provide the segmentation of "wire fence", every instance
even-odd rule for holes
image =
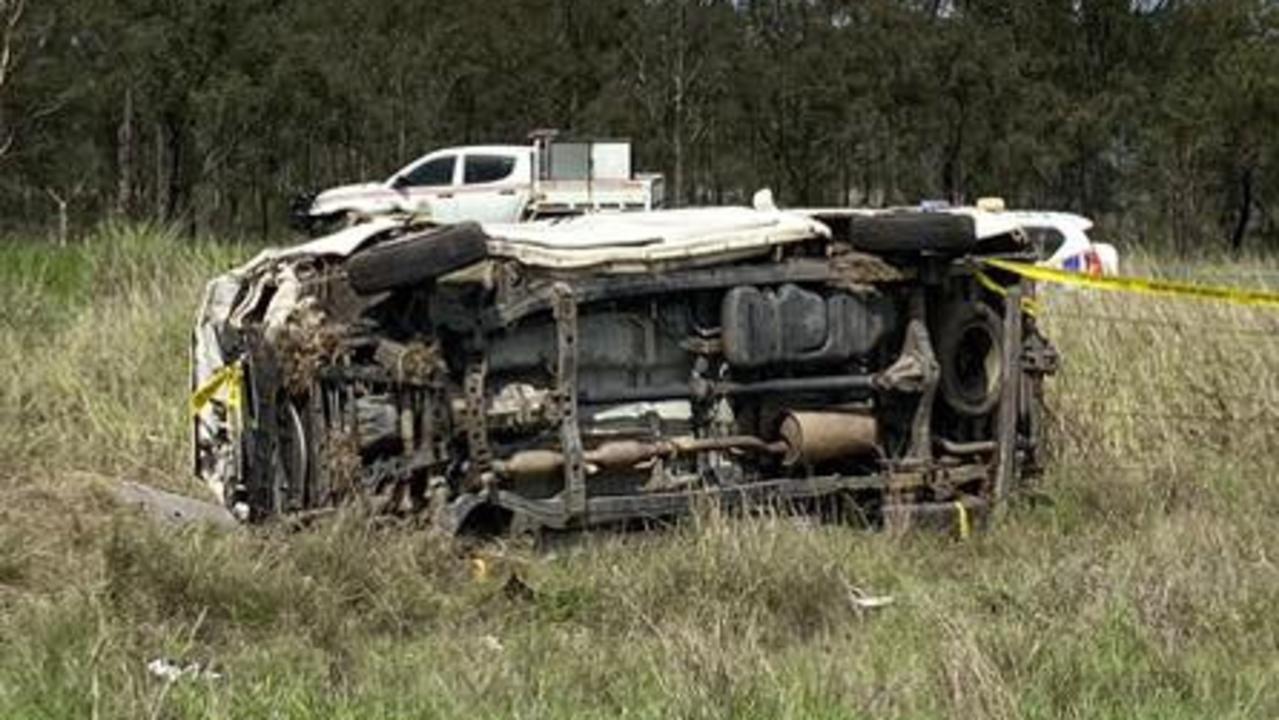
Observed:
[[[1083,326],[1102,334],[1101,345],[1106,346],[1105,335],[1124,333],[1123,328],[1153,329],[1155,337],[1166,332],[1180,343],[1198,341],[1192,353],[1185,353],[1185,367],[1152,375],[1151,369],[1133,349],[1118,350],[1115,362],[1072,364],[1066,352],[1056,382],[1059,399],[1070,403],[1075,416],[1149,421],[1197,428],[1253,426],[1267,432],[1279,432],[1279,392],[1279,368],[1272,371],[1264,359],[1273,352],[1270,343],[1279,339],[1279,314],[1251,314],[1248,324],[1222,317],[1147,317],[1124,314],[1112,306],[1091,310],[1079,302],[1087,296],[1071,296],[1072,302],[1064,307],[1049,302],[1040,317],[1049,328],[1059,322],[1069,338]],[[1145,394],[1151,398],[1150,407],[1114,407],[1115,397]],[[1160,357],[1159,364],[1177,366],[1179,358],[1158,347],[1152,337],[1148,352]],[[1266,345],[1245,354],[1237,352],[1238,347],[1258,348],[1258,342]],[[1205,314],[1217,311],[1212,305],[1199,305]],[[1225,338],[1239,338],[1244,344],[1231,346]]]
[[[1181,266],[1165,266],[1155,269],[1149,273],[1150,277],[1166,280],[1213,282],[1218,283],[1231,280],[1264,282],[1279,286],[1279,268],[1236,269],[1222,268],[1204,268],[1191,265]]]
[[[1199,322],[1157,318],[1135,318],[1103,313],[1055,312],[1050,307],[1048,314],[1052,321],[1099,323],[1152,327],[1169,328],[1179,331],[1193,331],[1207,334],[1255,337],[1273,341],[1279,340],[1279,319],[1275,320],[1275,328],[1269,329],[1232,325],[1206,321]]]

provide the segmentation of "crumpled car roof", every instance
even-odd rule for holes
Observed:
[[[774,246],[830,235],[829,229],[820,221],[798,214],[776,211],[763,211],[742,207],[722,207],[588,215],[516,224],[483,224],[492,256],[511,258],[532,266],[565,269],[696,259],[700,257],[729,259],[764,251]],[[231,272],[242,276],[268,263],[286,259],[311,256],[349,257],[378,237],[406,226],[407,218],[378,218],[302,244],[265,251]]]

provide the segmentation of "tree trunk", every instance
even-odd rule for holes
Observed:
[[[264,188],[264,182],[260,180],[256,184],[260,217],[260,227],[261,237],[264,243],[269,240],[270,232],[270,208],[268,195]]]
[[[683,56],[681,51],[677,56],[677,68],[675,82],[672,135],[671,139],[674,165],[673,172],[673,187],[674,207],[681,207],[684,203],[684,157],[683,134],[684,93],[683,80]]]
[[[407,100],[405,70],[400,67],[397,71],[396,88],[396,133],[397,143],[396,152],[397,162],[403,162],[407,155],[407,118],[409,111]]]
[[[174,109],[164,113],[163,124],[165,135],[164,139],[168,164],[166,201],[163,216],[168,221],[176,220],[185,209],[187,185],[186,173],[184,171],[186,163],[186,147],[182,114]]]
[[[122,117],[117,133],[117,166],[118,178],[115,208],[115,214],[126,217],[131,210],[133,190],[132,182],[133,174],[133,118],[134,112],[132,88],[127,86],[124,93]]]
[[[950,140],[947,145],[943,164],[942,177],[943,192],[948,202],[955,206],[964,204],[965,189],[963,185],[963,155],[965,140],[967,101],[966,92],[961,88],[954,97],[957,108],[950,133]]]
[[[677,128],[674,134],[673,141],[674,165],[674,191],[675,207],[681,207],[684,203],[684,158],[682,136],[680,132]]]
[[[67,243],[69,231],[69,215],[68,206],[69,202],[67,196],[60,194],[52,188],[45,188],[46,193],[56,205],[58,214],[57,235],[57,240],[59,247],[65,248]]]
[[[168,184],[165,178],[165,131],[162,123],[156,121],[154,128],[153,202],[153,218],[163,218],[165,210],[168,205],[168,198],[167,194]]]
[[[1236,253],[1240,251],[1246,236],[1251,217],[1252,206],[1254,201],[1254,193],[1253,182],[1254,168],[1250,166],[1244,170],[1240,179],[1241,183],[1241,195],[1237,221],[1230,240],[1231,249]]]
[[[18,52],[16,41],[18,27],[22,20],[26,5],[25,0],[17,0],[0,3],[0,9],[4,15],[0,20],[0,101],[2,101],[5,94],[5,89],[11,79]],[[4,157],[12,147],[16,132],[8,128],[4,113],[4,103],[0,102],[0,159]]]
[[[673,105],[672,146],[674,165],[674,194],[676,207],[682,206],[686,203],[685,170],[686,95],[689,83],[687,63],[687,56],[689,40],[687,36],[687,4],[681,3],[678,8],[677,25],[673,33],[676,46],[673,85]]]

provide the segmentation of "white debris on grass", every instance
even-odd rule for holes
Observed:
[[[147,669],[153,676],[168,682],[174,682],[185,677],[204,680],[218,680],[222,678],[222,674],[211,670],[197,662],[188,663],[184,665],[166,658],[156,658],[147,663]]]

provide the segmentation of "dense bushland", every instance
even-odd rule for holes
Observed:
[[[419,2],[234,0],[0,0],[0,103],[0,226],[57,234],[59,209],[65,209],[72,236],[109,212],[133,219],[161,219],[220,234],[278,235],[290,193],[345,182],[383,178],[426,150],[462,143],[521,142],[534,127],[558,127],[584,134],[634,138],[640,168],[664,172],[676,203],[743,202],[759,187],[771,186],[784,204],[912,204],[929,197],[971,202],[982,195],[1004,195],[1016,206],[1070,209],[1101,217],[1126,238],[1187,249],[1272,246],[1279,241],[1279,3],[1270,0],[426,0]]]

